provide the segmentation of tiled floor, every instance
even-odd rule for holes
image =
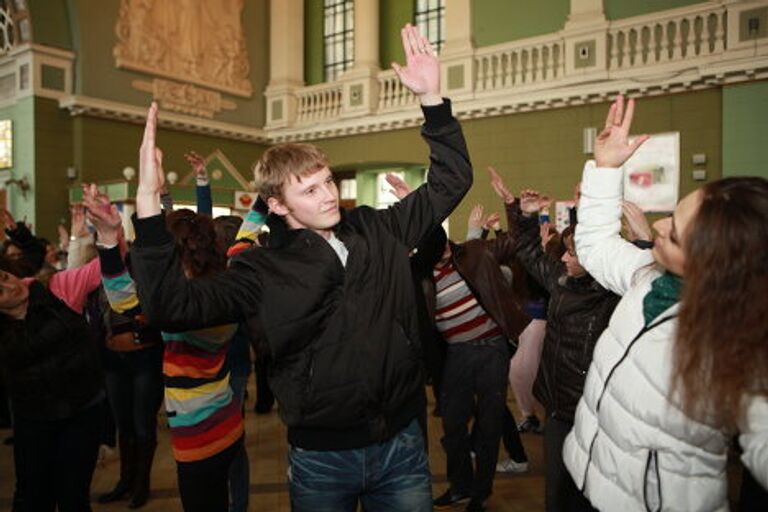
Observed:
[[[250,460],[251,480],[249,510],[262,512],[285,511],[290,510],[286,482],[286,442],[284,428],[275,411],[266,416],[256,415],[250,410],[253,403],[249,401],[246,422],[247,435],[246,444]],[[531,463],[532,471],[521,475],[497,475],[494,486],[494,494],[488,503],[489,511],[540,511],[544,508],[542,461],[542,437],[532,434],[525,434],[523,438]],[[170,450],[167,430],[162,429],[152,476],[152,496],[148,504],[141,510],[147,512],[172,512],[181,510],[176,481],[175,465]],[[430,460],[434,478],[433,492],[437,495],[447,489],[444,454],[439,442],[442,430],[439,418],[430,417],[429,423]],[[11,446],[0,446],[0,511],[10,510],[14,479]],[[116,481],[119,462],[113,458],[97,468],[93,476],[92,491],[94,496],[109,490]],[[125,501],[108,505],[93,504],[94,512],[127,510]],[[9,430],[0,430],[0,439],[11,435]]]

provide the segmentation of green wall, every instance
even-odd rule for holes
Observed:
[[[723,176],[754,175],[768,178],[768,82],[765,81],[724,87],[722,107],[723,115]]]
[[[73,135],[72,119],[67,111],[59,108],[57,101],[44,98],[35,98],[34,124],[35,130],[35,170],[37,187],[35,191],[36,233],[53,241],[57,240],[56,227],[63,220],[68,227],[70,223],[68,209],[68,196],[67,187],[71,184],[66,175],[66,168],[73,165]]]
[[[78,147],[76,149],[77,158],[75,163],[83,180],[92,181],[100,181],[122,179],[122,169],[127,166],[131,166],[138,170],[138,153],[144,126],[103,119],[77,116],[74,120],[74,129]],[[157,137],[157,145],[164,151],[164,167],[166,172],[175,171],[181,178],[189,173],[189,167],[182,155],[189,150],[194,150],[202,155],[207,155],[217,149],[221,150],[244,177],[250,181],[252,166],[266,148],[260,144],[216,138],[204,135],[165,129],[160,128]]]
[[[571,199],[574,184],[580,180],[583,163],[588,157],[582,150],[583,127],[602,127],[608,107],[606,103],[495,117],[462,122],[475,171],[475,182],[470,192],[451,218],[451,235],[460,239],[464,236],[469,210],[473,204],[483,203],[488,211],[501,211],[501,205],[489,185],[486,168],[490,165],[495,166],[515,193],[523,188],[535,188],[546,192],[558,199]],[[721,92],[718,88],[704,91],[639,99],[635,118],[635,133],[681,132],[681,197],[703,184],[692,180],[691,156],[695,153],[707,154],[708,180],[721,178],[722,140]],[[316,141],[329,156],[332,166],[347,169],[370,167],[370,162],[409,162],[414,165],[427,165],[428,151],[416,128],[381,133]]]
[[[570,10],[570,0],[548,0],[532,2],[528,0],[473,0],[471,8],[473,41],[476,47],[483,47],[503,43],[509,41],[556,32],[562,29]]]
[[[28,222],[35,224],[36,222],[34,207],[37,188],[35,173],[35,163],[34,98],[24,98],[13,105],[0,109],[0,120],[12,120],[13,137],[11,177],[15,179],[20,179],[26,176],[32,187],[24,199],[17,186],[12,186],[7,189],[8,205],[9,209],[18,221],[26,218]]]
[[[651,13],[657,11],[672,9],[698,3],[705,3],[701,0],[603,0],[605,13],[606,17],[610,20],[614,20]]]
[[[307,85],[312,85],[324,82],[324,75],[323,68],[324,64],[323,41],[323,0],[305,0],[304,7],[304,67],[305,81]]]
[[[73,49],[71,21],[68,4],[72,0],[28,0],[28,6],[32,23],[32,36],[35,43],[69,50]]]
[[[34,118],[34,135],[22,129],[25,124],[18,128],[16,133],[23,137],[26,145],[15,148],[14,154],[22,168],[35,167],[34,186],[36,228],[39,235],[55,238],[56,226],[62,218],[68,222],[68,188],[79,183],[123,180],[122,169],[129,165],[138,170],[138,151],[143,131],[143,125],[80,116],[73,118],[52,99],[35,98],[33,113],[30,106],[21,104],[16,107],[20,115],[28,116],[21,119],[18,124],[29,123]],[[164,152],[165,172],[175,171],[182,178],[191,171],[182,154],[192,149],[203,155],[208,155],[217,149],[222,151],[244,178],[250,182],[252,165],[266,149],[263,145],[170,130],[160,129],[157,137],[158,145]],[[217,204],[232,201],[231,193],[216,190],[218,186],[214,180],[214,199]],[[74,182],[66,179],[66,168],[73,165],[79,174]],[[179,199],[195,197],[181,187],[177,190]],[[23,152],[26,147],[32,148],[34,139],[34,151],[30,156]],[[13,209],[15,214],[22,215],[24,210]]]
[[[399,32],[406,23],[413,23],[414,19],[414,0],[405,0],[391,1],[382,1],[380,4],[380,64],[383,69],[388,69],[392,62],[404,63],[405,59],[402,47],[402,40]]]
[[[67,0],[67,13],[71,20],[74,48],[77,53],[75,90],[77,94],[141,106],[149,105],[151,93],[136,90],[131,84],[135,80],[151,81],[153,76],[139,72],[116,68],[113,51],[116,41],[115,28],[121,0]],[[254,91],[249,99],[222,93],[224,98],[237,104],[235,110],[225,110],[213,115],[216,121],[260,127],[265,123],[265,106],[262,94],[268,81],[269,63],[269,19],[268,0],[250,0],[245,3],[242,19],[246,34],[246,45],[250,60],[249,76]],[[38,35],[37,18],[32,18],[36,40]],[[47,5],[47,0],[37,0]],[[51,0],[58,3],[62,0]]]

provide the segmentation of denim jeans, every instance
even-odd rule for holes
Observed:
[[[358,449],[335,451],[312,451],[294,447],[289,450],[289,483],[292,512],[355,512],[359,501],[365,511],[416,512],[432,511],[431,480],[423,433],[415,418],[408,426],[387,442]]]
[[[444,432],[442,443],[446,453],[447,475],[453,492],[464,494],[483,500],[490,496],[495,475],[500,441],[503,433],[504,411],[506,406],[507,374],[509,355],[506,339],[501,336],[481,342],[468,342],[449,345],[443,379],[443,394],[441,403]],[[476,441],[473,447],[467,430],[467,424],[474,414],[475,419]],[[473,448],[476,453],[476,460],[473,466],[469,451]]]

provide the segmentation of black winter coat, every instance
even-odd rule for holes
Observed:
[[[408,254],[427,233],[456,207],[472,184],[472,170],[461,129],[450,113],[450,103],[425,109],[426,122],[421,132],[430,147],[431,167],[426,184],[386,211],[361,206],[344,213],[334,232],[350,251],[345,268],[334,251],[320,235],[307,229],[288,230],[281,221],[272,222],[268,247],[248,250],[232,260],[229,270],[206,279],[186,280],[161,216],[135,220],[137,237],[132,256],[140,301],[150,323],[166,331],[195,329],[210,325],[244,321],[258,326],[271,357],[270,380],[291,444],[305,449],[336,450],[359,448],[390,438],[423,412],[426,404],[417,317]]]
[[[576,406],[583,393],[584,384],[596,342],[606,327],[620,297],[602,287],[588,274],[578,278],[567,277],[564,265],[542,251],[537,218],[520,216],[518,220],[519,233],[518,258],[531,276],[550,293],[545,337],[540,366],[534,388],[534,394],[544,405],[549,415],[573,423]]]
[[[97,346],[83,316],[73,311],[39,282],[33,281],[29,286],[29,303],[25,320],[15,320],[0,314],[0,358],[8,394],[13,406],[14,415],[26,419],[52,420],[68,418],[81,410],[95,400],[103,390],[103,375]]]

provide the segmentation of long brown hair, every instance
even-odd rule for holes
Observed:
[[[676,384],[682,392],[684,411],[692,417],[714,423],[719,428],[735,431],[745,411],[745,397],[749,395],[768,396],[768,276],[768,180],[756,177],[722,179],[703,187],[702,202],[691,226],[685,248],[686,258],[678,336],[675,351]]]
[[[224,270],[226,261],[224,251],[218,243],[213,221],[209,216],[197,214],[190,209],[181,209],[169,213],[166,218],[166,225],[175,239],[183,268],[191,278],[200,277]]]

